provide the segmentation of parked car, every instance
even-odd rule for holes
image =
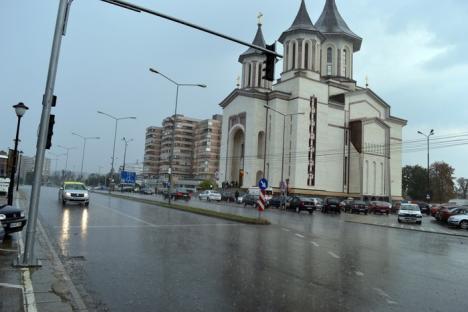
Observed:
[[[311,198],[295,196],[291,196],[293,197],[288,198],[288,203],[286,207],[288,209],[294,210],[298,213],[299,213],[304,210],[309,212],[309,214],[312,214],[315,209],[316,211],[316,202]]]
[[[461,213],[456,215],[450,216],[448,220],[448,224],[451,226],[455,226],[459,228],[467,230],[468,228],[468,212],[466,211],[463,213]]]
[[[344,201],[344,211],[347,212],[356,213],[360,214],[361,212],[365,214],[366,216],[368,213],[368,207],[366,203],[364,201],[360,200],[356,200],[352,199],[354,200],[348,200]]]
[[[417,202],[416,204],[418,205],[421,211],[421,213],[426,213],[424,214],[430,215],[430,205],[428,203],[422,202]]]
[[[25,217],[24,211],[12,206],[2,205],[0,208],[0,221],[1,223],[0,227],[2,227],[5,235],[12,233],[21,231],[26,224],[27,220]]]
[[[243,197],[243,201],[244,207],[249,206],[257,207],[257,200],[259,199],[259,195],[247,194]]]
[[[245,193],[241,193],[243,194],[239,194],[239,196],[237,198],[236,203],[241,204],[243,203],[244,198],[247,194]]]
[[[149,195],[154,195],[155,192],[154,189],[147,187],[140,189],[140,193],[142,194]]]
[[[273,196],[267,203],[268,207],[273,207],[280,208],[282,203],[282,197],[280,196]]]
[[[84,183],[73,181],[68,181],[63,183],[59,190],[58,199],[64,207],[68,202],[73,202],[81,204],[85,206],[89,206],[89,193],[87,188]]]
[[[175,201],[178,200],[182,200],[189,201],[191,198],[191,194],[188,192],[184,192],[180,190],[176,190],[171,193],[171,199]],[[169,199],[169,195],[167,191],[163,193],[163,195],[164,199],[168,200]]]
[[[468,207],[460,207],[456,206],[458,207],[442,207],[437,214],[436,217],[437,220],[443,222],[447,222],[450,217],[455,215],[464,214],[468,211]]]
[[[369,207],[368,212],[371,213],[375,214],[377,213],[389,215],[391,210],[392,206],[390,203],[381,201],[372,201],[369,203]]]
[[[399,209],[398,216],[398,223],[405,222],[413,222],[420,225],[422,224],[422,216],[421,211],[418,205],[416,204],[401,204],[400,211]]]
[[[443,204],[431,204],[430,213],[432,217],[435,217],[437,213],[442,205]]]
[[[222,197],[220,193],[212,190],[206,190],[198,195],[198,198],[201,200],[214,201],[221,201],[222,199]]]
[[[222,201],[231,202],[236,202],[235,193],[229,191],[225,191],[221,193],[221,199]]]
[[[336,198],[326,198],[323,204],[322,211],[323,213],[327,213],[332,212],[339,214],[341,213],[340,202],[340,200]]]

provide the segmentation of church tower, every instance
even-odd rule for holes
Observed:
[[[298,13],[293,23],[289,29],[282,33],[278,41],[283,44],[284,50],[284,55],[282,79],[292,78],[297,71],[305,72],[310,78],[318,79],[320,71],[320,58],[321,42],[326,39],[313,24],[306,7],[304,0],[302,0]]]
[[[266,57],[262,52],[253,48],[249,48],[249,49],[239,56],[239,61],[242,65],[241,89],[256,89],[265,92],[271,89],[272,83],[263,79],[263,68]],[[266,49],[266,43],[262,32],[261,15],[259,15],[258,28],[257,32],[252,44],[259,46]]]
[[[335,0],[327,0],[324,9],[316,24],[316,28],[324,35],[326,39],[322,45],[321,62],[321,76],[344,81],[353,80],[353,54],[359,51],[363,40],[353,32],[350,29],[340,14],[337,7]]]

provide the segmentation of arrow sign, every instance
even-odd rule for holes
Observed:
[[[264,178],[263,178],[259,181],[258,185],[261,190],[264,190],[268,188],[268,180],[267,180]]]

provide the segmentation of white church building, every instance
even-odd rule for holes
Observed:
[[[350,197],[370,199],[388,199],[390,194],[393,199],[401,198],[402,186],[401,158],[402,128],[407,124],[406,120],[392,116],[390,105],[369,88],[358,86],[353,77],[353,55],[361,49],[362,38],[352,32],[338,11],[335,0],[327,0],[321,16],[315,24],[311,20],[303,0],[292,26],[282,33],[278,40],[284,47],[281,77],[274,83],[262,79],[265,56],[260,51],[250,48],[238,58],[243,67],[240,85],[219,104],[223,109],[222,139],[219,174],[219,181],[234,183],[244,188],[257,185],[259,179],[265,177],[276,191],[280,190],[282,180],[289,194]],[[253,44],[266,48],[260,22]]]

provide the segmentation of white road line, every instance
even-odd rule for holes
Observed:
[[[121,212],[115,209],[98,204],[93,204],[96,206],[98,206],[108,210],[110,210],[118,214],[126,217],[133,220],[140,222],[149,226],[154,226],[154,224],[150,223],[139,218],[135,217],[132,216]]]
[[[0,283],[0,287],[11,288],[19,289],[23,289],[23,286],[22,285],[18,285],[7,283]]]
[[[313,241],[311,241],[311,245],[312,244],[316,247],[318,247],[321,246],[317,243]]]
[[[399,304],[398,303],[398,302],[388,299],[386,300],[388,304],[395,305]]]
[[[222,223],[218,224],[214,223],[215,224],[184,224],[162,225],[158,225],[154,224],[150,225],[137,225],[133,226],[129,225],[101,225],[89,226],[86,228],[91,229],[104,229],[115,228],[119,229],[126,228],[162,228],[185,227],[196,227],[219,226],[242,226],[241,224],[231,223],[233,224],[225,223],[227,224]],[[72,229],[77,228],[79,229],[83,227],[81,226],[70,226],[66,227],[60,226],[54,226],[54,228],[59,229]]]
[[[290,230],[285,228],[282,228],[283,231],[290,232]]]
[[[36,303],[34,291],[29,268],[21,268],[22,275],[22,279],[23,283],[22,287],[23,299],[24,310],[27,312],[37,312],[37,308]],[[19,255],[20,256],[24,254],[24,245],[22,236],[22,232],[17,232]],[[18,197],[15,201],[17,207],[21,209],[21,207]]]
[[[362,276],[360,277],[364,276],[364,273],[359,271],[355,271],[355,274],[358,276]]]
[[[340,257],[336,254],[330,251],[329,250],[328,254],[333,257],[337,259],[340,259]]]
[[[306,237],[300,234],[298,234],[296,233],[295,235],[300,238],[303,238]]]
[[[387,298],[390,298],[390,296],[381,289],[379,288],[374,287],[374,290],[380,295]]]

